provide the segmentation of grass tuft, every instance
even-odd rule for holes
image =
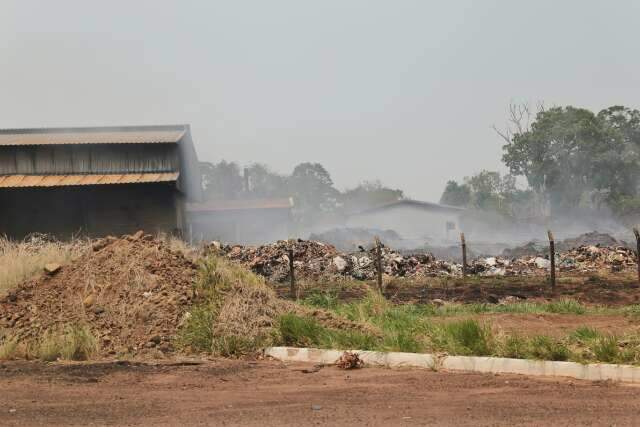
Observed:
[[[467,319],[461,321],[451,322],[435,328],[436,332],[433,337],[435,344],[451,354],[472,355],[477,355],[481,356],[491,354],[492,336],[491,331],[485,326],[472,319]]]
[[[563,342],[544,335],[539,335],[532,338],[530,343],[531,349],[531,356],[536,359],[556,361],[564,361],[568,360],[571,354],[569,349]]]
[[[90,360],[98,351],[97,341],[87,326],[78,324],[68,324],[59,331],[50,331],[43,336],[36,348],[36,357],[42,360],[49,361],[54,361],[59,359],[66,360]]]

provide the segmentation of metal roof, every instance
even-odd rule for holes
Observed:
[[[179,175],[178,171],[169,173],[153,173],[131,174],[101,174],[79,175],[0,175],[0,188],[48,187],[69,186],[96,185],[123,184],[146,183],[167,182],[176,181]]]
[[[462,213],[465,209],[463,208],[429,202],[407,199],[402,199],[397,201],[396,201],[379,206],[371,208],[358,212],[351,213],[351,216],[367,215],[368,214],[380,212],[392,209],[406,207],[415,208],[427,211],[435,211],[453,213]]]
[[[293,202],[291,198],[282,198],[278,199],[250,199],[228,200],[214,200],[201,203],[189,203],[186,208],[188,212],[199,213],[224,211],[243,210],[266,209],[289,209],[293,207]]]
[[[0,132],[0,146],[45,145],[90,144],[116,144],[177,143],[185,135],[185,130],[102,130],[78,129],[74,131],[64,132],[48,132],[45,130],[36,131],[16,130],[13,134],[10,130]]]

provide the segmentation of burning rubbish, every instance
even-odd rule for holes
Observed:
[[[236,245],[232,246],[224,245],[215,242],[208,247],[217,251],[231,260],[238,262],[272,281],[283,282],[289,277],[289,248],[293,248],[296,276],[311,279],[327,279],[342,277],[360,280],[373,280],[376,275],[375,249],[366,250],[362,248],[357,252],[346,253],[338,251],[334,246],[316,241],[298,240],[294,242],[282,241],[256,247]],[[634,251],[622,245],[602,246],[598,244],[591,244],[561,250],[556,253],[556,266],[560,271],[593,272],[601,270],[620,271],[636,266],[636,255]],[[382,249],[382,268],[385,275],[395,277],[458,277],[462,275],[462,264],[438,259],[430,253],[404,254],[385,246]],[[466,273],[482,276],[546,275],[552,264],[543,250],[536,254],[513,257],[504,256],[480,257],[469,261]],[[561,247],[567,248],[563,241]]]

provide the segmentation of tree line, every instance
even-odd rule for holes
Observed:
[[[599,209],[605,206],[620,216],[640,213],[640,111],[622,106],[613,106],[596,113],[584,108],[570,106],[547,108],[541,105],[535,115],[530,114],[529,106],[510,105],[509,126],[506,130],[495,129],[504,141],[502,161],[509,170],[507,175],[485,170],[460,182],[452,180],[447,182],[440,203],[498,212],[507,216],[537,215],[544,208],[551,214],[582,208]],[[515,184],[519,178],[525,182],[524,188],[520,188]]]
[[[305,162],[297,165],[289,175],[276,173],[263,164],[255,163],[243,168],[238,163],[223,160],[217,163],[203,162],[200,165],[205,200],[266,199],[292,197],[294,201],[294,214],[297,220],[304,224],[312,224],[319,221],[343,216],[357,211],[395,201],[404,198],[403,190],[388,188],[378,181],[365,181],[354,187],[341,191],[336,188],[328,171],[321,164]]]

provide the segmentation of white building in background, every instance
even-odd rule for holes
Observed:
[[[438,244],[450,242],[458,239],[460,216],[465,210],[461,208],[414,200],[405,199],[351,214],[347,220],[347,227],[358,227],[376,229],[388,229],[396,231],[405,240],[427,241],[432,244]]]

